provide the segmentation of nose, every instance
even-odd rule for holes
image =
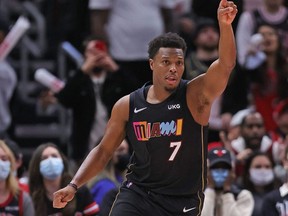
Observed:
[[[169,70],[171,72],[175,73],[177,71],[176,66],[175,64],[171,64],[171,66]]]

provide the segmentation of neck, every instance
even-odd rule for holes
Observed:
[[[170,96],[171,94],[172,93],[160,87],[158,87],[160,88],[155,90],[155,85],[152,85],[149,90],[148,93],[147,98],[147,102],[152,103],[150,104],[155,104],[160,103]]]

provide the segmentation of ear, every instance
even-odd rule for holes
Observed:
[[[154,63],[153,59],[149,59],[150,70],[151,68],[152,72],[154,67]]]

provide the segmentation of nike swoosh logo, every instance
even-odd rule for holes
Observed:
[[[136,108],[134,109],[134,113],[138,113],[148,108],[146,107],[138,109]]]
[[[186,207],[184,207],[183,210],[184,213],[186,213],[190,211],[195,209],[196,207],[186,209]]]

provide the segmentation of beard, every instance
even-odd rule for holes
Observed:
[[[218,46],[215,44],[216,45],[212,44],[213,45],[208,44],[205,44],[201,45],[201,48],[206,51],[208,52],[212,52],[216,50],[217,50]]]
[[[165,87],[165,90],[170,93],[172,93],[176,90],[178,86],[174,87]]]

